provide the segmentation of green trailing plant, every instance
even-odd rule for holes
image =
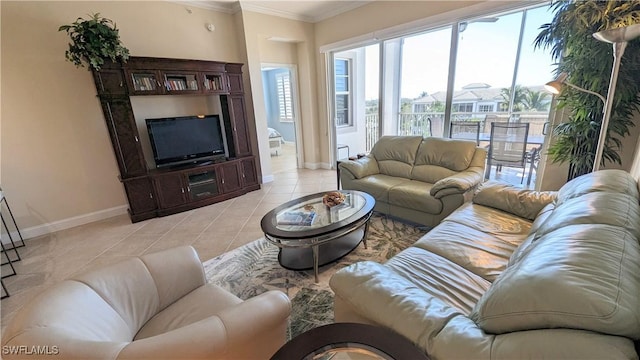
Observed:
[[[91,15],[89,19],[78,18],[73,24],[60,26],[58,31],[65,31],[70,37],[69,49],[65,51],[65,56],[67,60],[73,63],[78,67],[86,65],[94,69],[99,71],[107,58],[114,62],[119,60],[125,62],[129,57],[129,51],[121,43],[118,30],[115,23],[111,19],[101,18],[99,13]]]
[[[599,31],[640,23],[640,0],[622,1],[573,0],[571,1],[557,1],[551,4],[554,15],[552,22],[543,26],[535,41],[535,47],[550,48],[553,59],[557,64],[556,73],[566,72],[570,83],[606,96],[613,62],[612,45],[595,39],[592,34]],[[557,108],[566,109],[569,115],[568,121],[557,126],[554,130],[555,143],[550,146],[548,153],[553,163],[570,163],[569,179],[590,172],[593,166],[603,114],[604,103],[595,96],[565,86],[558,97]],[[632,115],[640,109],[640,43],[637,39],[628,43],[626,50],[622,58],[611,116],[607,132],[602,162],[620,163],[621,138],[629,135],[629,128],[633,126]]]

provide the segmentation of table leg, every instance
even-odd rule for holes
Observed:
[[[337,190],[340,190],[340,169],[339,164],[340,166],[340,161],[337,161],[336,164],[337,183]]]
[[[365,224],[365,228],[363,236],[363,240],[364,248],[367,249],[368,249],[367,244],[367,238],[369,226],[369,222],[367,219],[367,222]]]
[[[312,246],[313,260],[313,264],[315,280],[315,284],[319,282],[318,272],[319,273],[318,269],[319,257],[319,249],[318,245],[314,245]]]

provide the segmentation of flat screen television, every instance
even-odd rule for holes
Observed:
[[[196,115],[194,116],[173,117],[150,119],[146,119],[146,123],[155,161],[157,167],[161,167],[219,159],[225,157],[225,139],[221,124],[220,115]]]

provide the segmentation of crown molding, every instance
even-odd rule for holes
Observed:
[[[167,1],[178,4],[186,6],[190,6],[208,10],[211,10],[231,14],[233,14],[240,10],[240,5],[239,7],[238,1],[209,1],[187,0],[167,0]]]
[[[368,4],[375,0],[350,1],[334,6],[331,10],[322,12],[322,14],[314,16],[299,14],[282,10],[279,10],[258,4],[258,2],[240,0],[240,6],[242,10],[250,11],[300,21],[315,23]],[[263,1],[258,1],[262,3]]]
[[[244,11],[249,11],[269,15],[300,21],[309,22],[313,22],[313,18],[311,17],[286,11],[278,10],[270,8],[254,3],[249,3],[242,1],[240,3],[240,8]]]
[[[325,11],[318,15],[305,15],[283,10],[275,9],[261,3],[268,3],[268,1],[220,0],[216,1],[198,0],[165,0],[167,1],[185,6],[189,6],[231,14],[234,14],[242,10],[255,12],[304,22],[315,23],[354,9],[365,5],[375,0],[366,0],[346,1],[332,7],[331,10]]]
[[[324,20],[338,15],[360,7],[368,4],[376,0],[359,0],[355,2],[346,2],[339,6],[334,7],[331,11],[327,11],[320,15],[315,17],[313,22],[319,22]]]

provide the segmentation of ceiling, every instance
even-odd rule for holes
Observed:
[[[181,3],[186,3],[198,7],[231,13],[235,13],[241,9],[244,10],[262,13],[296,20],[314,23],[337,15],[364,5],[373,0],[348,1],[346,0],[339,1],[329,0],[306,0],[302,1],[290,0],[286,1],[264,0],[260,1],[248,0],[200,0],[198,1],[181,1]]]

